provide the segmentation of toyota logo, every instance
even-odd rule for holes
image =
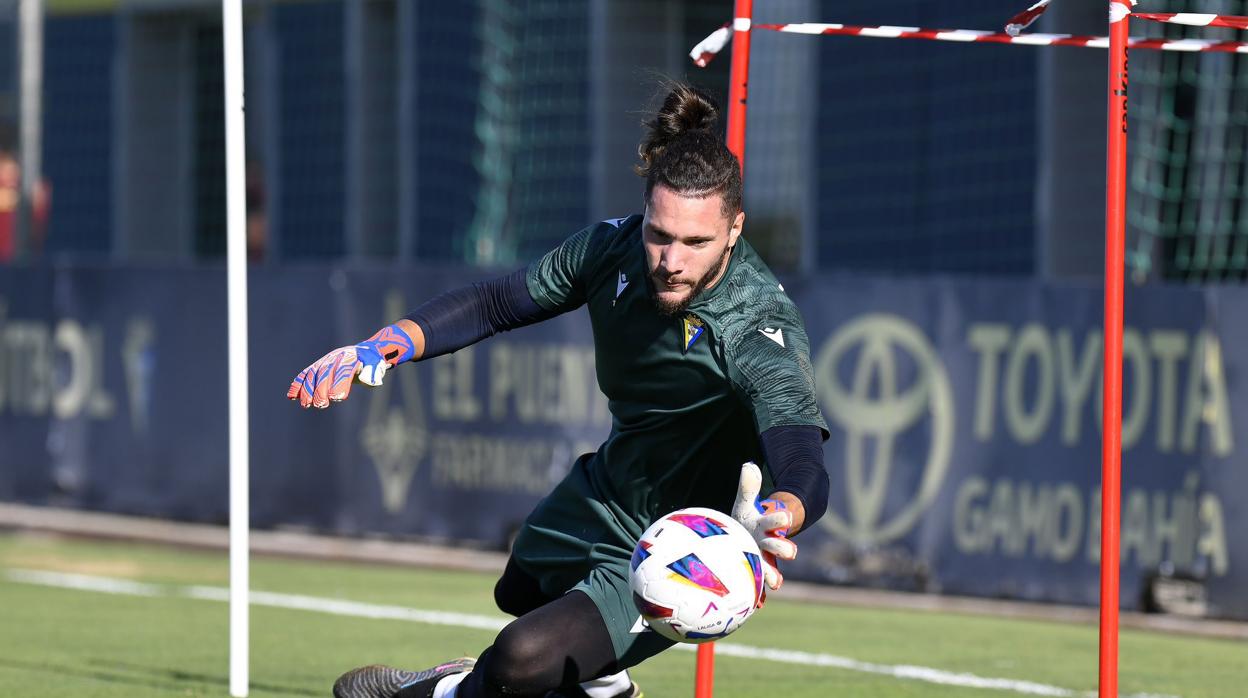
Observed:
[[[839,538],[861,545],[886,543],[907,534],[937,495],[950,463],[954,429],[954,412],[951,386],[941,360],[922,331],[912,323],[895,315],[867,314],[845,325],[823,346],[815,362],[816,382],[822,406],[834,429],[838,427],[845,432],[845,453],[839,458],[844,464],[845,479],[843,486],[849,511],[843,514],[830,508],[821,523]],[[919,489],[906,499],[904,506],[886,511],[886,497],[894,472],[894,453],[899,437],[926,424],[930,436]],[[913,362],[914,371],[903,371],[900,360],[904,354]]]

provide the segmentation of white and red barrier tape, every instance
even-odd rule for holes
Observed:
[[[713,32],[694,47],[689,54],[694,63],[700,67],[706,67],[716,54],[721,51],[731,38],[733,29],[729,21]]]
[[[1011,18],[1005,26],[1005,32],[1011,36],[1018,37],[1022,30],[1034,23],[1048,8],[1051,0],[1040,0],[1035,4]],[[1111,3],[1111,22],[1115,23],[1131,12],[1130,8],[1137,4],[1139,0],[1127,0],[1129,6],[1122,0]]]
[[[1031,45],[1036,46],[1075,46],[1107,48],[1110,40],[1103,36],[1078,36],[1066,34],[1022,34],[1018,36],[1002,33],[961,29],[933,29],[893,26],[857,26],[837,24],[794,23],[790,24],[754,24],[752,28],[779,32],[818,35],[844,35],[883,38],[918,39],[944,41]],[[1134,38],[1129,41],[1129,47],[1170,51],[1248,53],[1248,42],[1222,41],[1195,39],[1156,39]],[[1248,17],[1218,16],[1162,13],[1157,15],[1136,13],[1131,16],[1173,23],[1192,24],[1200,20],[1200,26],[1221,26],[1248,28]],[[726,24],[701,42],[690,52],[690,56],[697,65],[704,67],[726,45],[732,34],[731,26]]]
[[[1191,26],[1203,26],[1224,27],[1238,29],[1248,29],[1248,17],[1224,15],[1192,13],[1153,13],[1131,12],[1134,17],[1153,21]],[[1051,0],[1040,0],[1035,4],[1011,18],[1005,26],[1006,33],[1012,36],[1018,36],[1022,31],[1033,23],[1046,11]],[[1132,6],[1137,5],[1137,0],[1128,0]]]
[[[1027,9],[1011,18],[1005,26],[1005,32],[1011,36],[1018,36],[1022,30],[1026,28],[1036,21],[1046,10],[1051,0],[1041,0]]]
[[[1248,17],[1208,14],[1184,13],[1137,13],[1132,13],[1132,17],[1151,20],[1159,22],[1191,26],[1224,27],[1238,29],[1248,29]]]

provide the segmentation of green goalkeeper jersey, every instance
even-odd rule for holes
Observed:
[[[638,532],[663,513],[689,506],[705,506],[727,511],[732,505],[741,464],[748,459],[763,464],[759,435],[774,426],[813,425],[826,430],[815,396],[808,341],[800,314],[775,277],[743,237],[738,239],[721,280],[698,295],[681,316],[660,315],[649,292],[641,215],[595,224],[576,234],[527,269],[527,286],[535,302],[549,311],[566,312],[587,304],[594,335],[597,377],[613,417],[611,433],[585,466],[594,497]]]

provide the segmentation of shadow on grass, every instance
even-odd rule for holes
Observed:
[[[69,665],[46,662],[25,661],[0,657],[0,667],[7,667],[61,676],[71,676],[118,684],[155,689],[164,693],[180,693],[186,690],[188,683],[213,685],[228,688],[229,682],[228,677],[187,671],[173,668],[148,666],[108,660],[88,660],[85,665]],[[254,691],[261,691],[278,695],[323,697],[329,694],[329,689],[320,690],[253,682],[249,686]],[[50,682],[43,685],[54,685]]]

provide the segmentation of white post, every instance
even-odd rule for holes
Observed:
[[[239,698],[247,697],[249,682],[249,492],[248,375],[247,356],[248,338],[246,268],[245,143],[243,64],[242,0],[223,0],[224,96],[226,144],[227,266],[229,381],[230,569],[230,695]]]

